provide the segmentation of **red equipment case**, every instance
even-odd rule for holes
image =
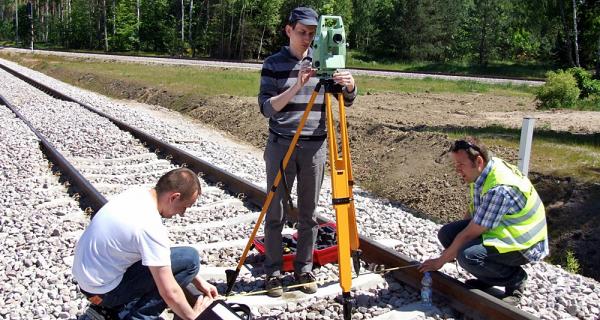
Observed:
[[[338,258],[337,245],[336,224],[333,222],[332,222],[319,225],[319,231],[313,252],[313,259],[314,263],[322,266],[331,263],[336,263]],[[283,242],[289,250],[291,252],[283,254],[283,263],[282,270],[286,272],[294,271],[294,262],[296,247],[296,242],[298,237],[297,232],[292,235],[283,235]],[[254,246],[261,255],[265,255],[264,236],[262,237],[256,237],[253,242]],[[323,242],[328,239],[331,240],[329,244]]]

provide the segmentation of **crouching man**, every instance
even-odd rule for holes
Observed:
[[[197,275],[200,263],[197,251],[189,247],[171,247],[167,230],[160,218],[170,218],[178,214],[182,214],[195,203],[201,192],[200,182],[194,172],[184,167],[170,171],[161,177],[154,188],[149,189],[141,187],[132,188],[114,197],[99,210],[77,243],[72,271],[81,291],[91,303],[90,309],[106,317],[115,317],[121,319],[157,319],[167,306],[182,319],[195,319],[212,301],[218,294],[216,288]],[[187,302],[182,289],[191,283],[205,295],[196,301],[193,307]]]
[[[456,258],[460,265],[476,277],[465,282],[471,287],[484,290],[493,286],[505,286],[505,302],[515,305],[519,303],[525,289],[527,274],[521,266],[530,262],[539,261],[549,253],[547,231],[544,206],[532,183],[515,167],[498,158],[490,157],[487,148],[476,139],[468,137],[454,143],[449,151],[457,173],[470,186],[470,210],[465,219],[447,224],[440,229],[438,237],[445,249],[440,257],[426,261],[420,266],[420,271],[431,271],[440,269],[444,264]]]

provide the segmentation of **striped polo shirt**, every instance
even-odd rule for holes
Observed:
[[[296,132],[300,120],[314,90],[319,81],[318,77],[312,77],[281,111],[274,110],[271,104],[271,98],[280,94],[296,83],[302,61],[293,56],[290,52],[287,45],[277,53],[267,58],[264,62],[261,73],[260,88],[258,99],[261,113],[269,120],[269,128],[277,134],[287,136],[293,136]],[[315,101],[301,134],[306,137],[326,137],[326,117],[324,99],[324,88],[321,88],[320,92]],[[351,106],[356,96],[356,85],[354,91],[350,94],[344,87],[343,92],[345,106]],[[312,48],[309,48],[308,56],[303,59],[312,61]]]

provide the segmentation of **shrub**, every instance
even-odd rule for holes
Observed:
[[[600,94],[600,80],[596,80],[592,79],[591,73],[582,68],[578,67],[579,68],[572,68],[567,71],[572,74],[576,78],[578,88],[581,90],[580,94],[580,98],[585,98],[591,95]]]
[[[539,108],[558,108],[563,107],[567,108],[575,106],[581,91],[577,86],[577,82],[575,78],[571,73],[560,70],[556,72],[551,71],[546,74],[547,78],[546,82],[537,92],[536,97],[539,101]]]
[[[566,253],[566,264],[565,269],[570,272],[576,274],[578,274],[580,270],[580,264],[573,252],[574,251],[568,250]]]
[[[600,94],[593,94],[584,99],[579,101],[578,104],[578,108],[584,110],[600,111]]]

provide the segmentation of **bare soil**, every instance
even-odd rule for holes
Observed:
[[[421,93],[417,94],[399,93],[372,94],[367,93],[358,97],[353,106],[347,109],[347,115],[354,175],[361,187],[377,195],[396,201],[415,214],[443,223],[461,218],[466,208],[467,195],[466,188],[454,173],[446,154],[452,139],[442,132],[460,132],[461,128],[479,128],[498,126],[520,130],[523,116],[534,116],[537,120],[536,125],[559,135],[597,136],[600,131],[600,112],[563,111],[537,111],[531,98],[501,96],[482,94],[439,94]],[[579,182],[571,177],[557,177],[530,171],[530,177],[546,206],[551,240],[552,262],[565,264],[565,253],[567,249],[573,250],[581,265],[581,274],[600,280],[600,255],[596,253],[600,245],[600,184]],[[88,88],[115,97],[159,105],[180,111],[259,148],[264,148],[267,132],[267,120],[259,113],[256,98],[228,96],[208,97],[191,97],[183,104],[180,96],[162,88],[141,87],[135,84],[83,74],[62,74],[56,70],[51,75],[81,87]],[[518,150],[490,145],[490,150],[496,155],[513,163],[517,162]],[[600,168],[592,168],[599,173]],[[543,159],[531,159],[539,162]]]

